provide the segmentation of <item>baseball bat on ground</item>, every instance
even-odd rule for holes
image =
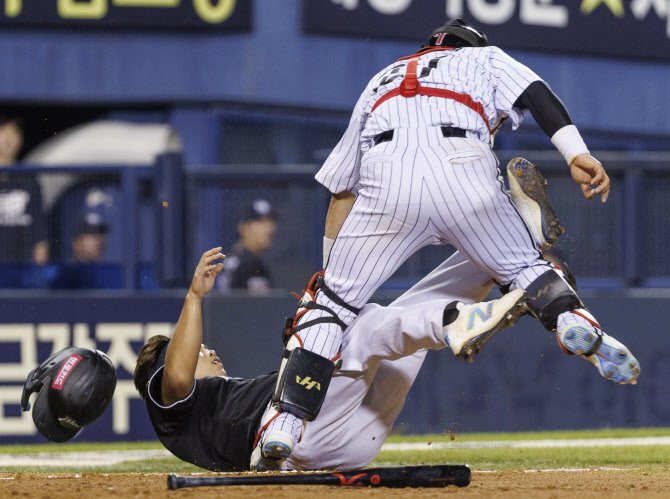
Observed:
[[[395,487],[445,487],[452,484],[461,487],[469,485],[471,478],[471,473],[468,465],[438,465],[434,466],[410,466],[362,469],[340,472],[283,472],[279,474],[254,474],[230,476],[182,476],[171,473],[168,477],[168,489],[174,490],[185,487],[207,486],[268,485],[321,485],[344,486]]]

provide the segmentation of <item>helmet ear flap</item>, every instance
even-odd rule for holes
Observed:
[[[28,375],[26,383],[23,388],[20,405],[22,411],[26,411],[30,409],[30,405],[29,400],[31,395],[35,392],[39,392],[43,385],[43,380],[39,377],[39,371],[41,366],[37,366]]]

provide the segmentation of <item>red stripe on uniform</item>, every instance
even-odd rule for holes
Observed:
[[[268,427],[272,421],[274,421],[282,412],[280,411],[272,417],[259,431],[256,437],[252,448],[255,448],[258,444],[263,433]]]
[[[492,132],[482,104],[473,100],[469,95],[460,93],[445,89],[421,86],[417,79],[416,72],[418,63],[419,55],[410,56],[405,77],[399,87],[388,92],[378,99],[370,111],[372,112],[383,103],[392,98],[399,96],[407,98],[411,98],[417,95],[447,98],[463,104],[476,112],[483,120],[489,132]]]

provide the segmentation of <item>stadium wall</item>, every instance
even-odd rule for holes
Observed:
[[[372,75],[399,57],[414,52],[423,40],[403,41],[304,33],[301,27],[302,3],[298,0],[253,0],[250,32],[233,31],[222,34],[207,30],[175,31],[166,30],[17,28],[3,29],[0,33],[0,52],[4,55],[0,71],[0,100],[5,102],[116,103],[169,102],[179,113],[212,102],[350,110],[364,86]],[[540,74],[564,100],[578,125],[590,129],[657,134],[670,134],[670,102],[664,98],[670,79],[670,67],[667,62],[630,58],[618,58],[510,50],[511,54]],[[596,40],[606,36],[610,26],[596,23],[588,34]]]
[[[665,308],[670,306],[670,293],[657,290],[631,290],[606,293],[583,292],[587,304],[608,330],[622,338],[641,362],[642,372],[637,386],[620,386],[604,380],[586,361],[562,354],[554,338],[529,317],[523,318],[515,327],[502,333],[470,364],[455,359],[448,351],[430,352],[398,420],[397,431],[413,433],[453,431],[506,431],[622,427],[667,426],[670,408],[666,394],[670,389],[666,374],[670,368],[670,337],[659,329]],[[132,382],[136,354],[145,339],[155,334],[169,334],[178,316],[183,297],[183,292],[133,295],[90,293],[48,297],[40,294],[3,295],[0,308],[0,443],[46,441],[36,431],[29,413],[21,413],[19,406],[22,384],[31,369],[54,352],[73,344],[100,349],[108,354],[117,368],[118,384],[112,404],[101,419],[77,436],[78,441],[134,440],[155,439],[143,402],[139,399]],[[295,310],[295,299],[285,294],[262,298],[243,296],[210,296],[204,303],[205,343],[216,350],[231,376],[251,377],[275,370],[281,355],[280,323]],[[381,303],[390,301],[380,296]]]

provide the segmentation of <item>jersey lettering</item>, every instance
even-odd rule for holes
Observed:
[[[391,68],[382,78],[378,86],[373,89],[375,93],[381,87],[389,83],[398,78],[404,78],[404,70],[401,74],[400,70],[404,68],[407,64],[400,64]]]

